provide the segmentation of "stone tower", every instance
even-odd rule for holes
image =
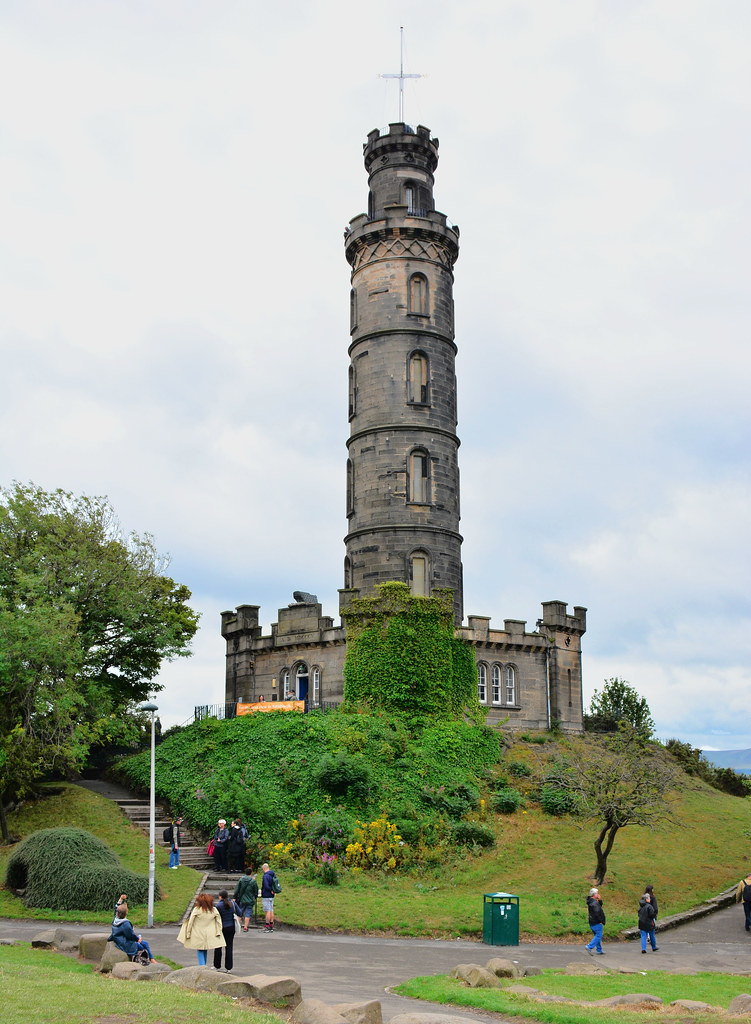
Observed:
[[[463,610],[458,453],[453,296],[453,267],[457,258],[459,233],[434,206],[433,191],[438,145],[426,127],[394,123],[386,131],[372,130],[364,146],[364,163],[369,176],[368,213],[354,217],[345,235],[346,257],[352,268],[350,302],[349,433],[347,469],[347,532],[344,588],[369,596],[377,583],[394,580],[408,582],[414,595],[429,595],[433,588],[452,588],[456,623],[462,623]]]

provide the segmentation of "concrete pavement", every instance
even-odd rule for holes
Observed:
[[[323,935],[284,928],[283,922],[271,935],[254,929],[235,938],[235,976],[252,973],[289,974],[300,980],[304,998],[316,997],[330,1003],[380,999],[385,1020],[414,1006],[414,1002],[389,993],[386,989],[414,976],[446,973],[458,963],[484,963],[493,955],[508,957],[523,966],[562,967],[571,962],[592,962],[581,944],[523,943],[517,947],[492,947],[469,941],[389,939],[351,935]],[[594,961],[610,968],[629,968],[642,971],[665,969],[682,973],[713,971],[742,974],[751,973],[751,933],[745,933],[742,909],[731,907],[698,921],[658,934],[659,952],[641,955],[639,942],[609,942],[606,929],[604,958]],[[196,964],[196,955],[176,942],[178,927],[160,926],[144,932],[154,952],[186,966]],[[60,922],[0,919],[0,939],[13,936],[28,942],[35,933]],[[489,1015],[463,1009],[453,1014],[474,1021],[489,1021]],[[102,926],[65,924],[76,931],[103,931]],[[451,1018],[452,1011],[436,1006],[430,1008]],[[648,981],[639,981],[638,990],[648,990]],[[283,916],[282,898],[277,911]],[[419,1003],[426,1011],[430,1004]]]

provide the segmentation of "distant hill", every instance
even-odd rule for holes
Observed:
[[[751,775],[751,748],[737,750],[703,750],[702,752],[705,759],[720,768],[730,768],[740,773],[744,774]]]

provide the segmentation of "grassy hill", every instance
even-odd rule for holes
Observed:
[[[192,817],[191,798],[207,824],[242,813],[256,833],[256,839],[285,884],[276,908],[280,923],[317,929],[348,930],[404,935],[481,937],[483,893],[504,890],[520,896],[522,936],[540,938],[588,934],[585,900],[594,868],[595,825],[568,816],[554,817],[544,813],[536,799],[546,765],[564,755],[579,758],[594,756],[591,739],[537,736],[517,740],[509,749],[494,730],[443,726],[409,737],[398,723],[352,715],[279,715],[200,724],[166,739],[157,752],[158,795]],[[618,832],[602,891],[608,918],[606,936],[636,924],[636,907],[645,883],[654,884],[662,916],[690,907],[728,887],[749,870],[749,799],[731,796],[709,787],[702,779],[679,772],[671,809],[679,824],[667,823],[656,832],[630,826]],[[397,872],[342,871],[339,885],[322,885],[310,879],[321,877],[308,868],[292,869],[286,847],[293,846],[302,822],[319,816],[351,827],[358,816],[368,818],[380,809],[412,830],[418,853]],[[142,871],[147,857],[147,839],[130,836],[130,828],[101,798],[79,790],[74,803],[65,789],[63,796],[41,801],[13,816],[11,830],[23,834],[51,823],[80,824],[99,835],[103,829],[126,864]],[[192,871],[168,872],[158,860],[159,879],[167,897],[157,908],[161,920],[176,920],[175,900]],[[465,821],[491,830],[495,847],[460,846],[452,840],[454,827]],[[521,791],[526,804],[510,815],[491,812],[493,796],[504,781]],[[15,898],[0,892],[0,912],[8,917]],[[135,758],[125,768],[139,782],[142,759]]]

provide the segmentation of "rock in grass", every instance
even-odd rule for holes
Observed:
[[[142,965],[129,961],[114,964],[111,973],[112,977],[124,980],[131,980]]]
[[[431,1012],[412,1011],[396,1015],[389,1020],[388,1024],[475,1024],[475,1021],[463,1016],[459,1016],[454,1013],[447,1015]]]
[[[468,983],[467,975],[470,970],[478,969],[481,965],[473,964],[457,964],[449,973],[449,977]]]
[[[751,1013],[751,994],[742,993],[734,998],[729,1005],[727,1012],[728,1014],[737,1015]]]
[[[217,991],[220,985],[226,976],[205,966],[194,966],[172,971],[164,977],[164,982],[197,991]]]
[[[351,1024],[383,1024],[381,1003],[377,1000],[372,1000],[367,1002],[355,1003],[348,1003],[334,1004],[332,1008],[336,1011]]]
[[[514,978],[523,977],[525,973],[523,968],[521,968],[511,960],[498,957],[493,957],[486,962],[485,968],[497,977]]]
[[[101,960],[107,947],[107,941],[108,937],[107,933],[85,933],[79,937],[78,946],[78,953],[81,958],[89,960]]]
[[[696,1012],[703,1012],[714,1011],[716,1008],[708,1004],[700,1001],[687,999],[678,999],[673,1001],[668,1005],[672,1006],[676,1006],[689,1011]]]
[[[566,975],[577,976],[603,976],[609,973],[607,969],[594,962],[585,962],[581,963],[575,963],[567,964],[564,970]]]
[[[33,948],[55,949],[63,951],[73,951],[78,949],[78,933],[71,930],[60,927],[46,929],[36,934],[32,939],[31,944]]]
[[[260,974],[239,977],[237,980],[247,983],[251,991],[251,997],[260,1001],[277,1005],[282,1004],[287,1007],[295,1007],[302,1002],[301,986],[297,980],[289,976],[272,976]]]
[[[347,1020],[332,1007],[318,999],[313,998],[301,1001],[294,1010],[291,1020],[299,1024],[347,1024]]]
[[[130,962],[126,953],[114,945],[114,943],[109,943],[104,952],[101,959],[99,969],[100,973],[105,974],[111,972],[115,964]]]

